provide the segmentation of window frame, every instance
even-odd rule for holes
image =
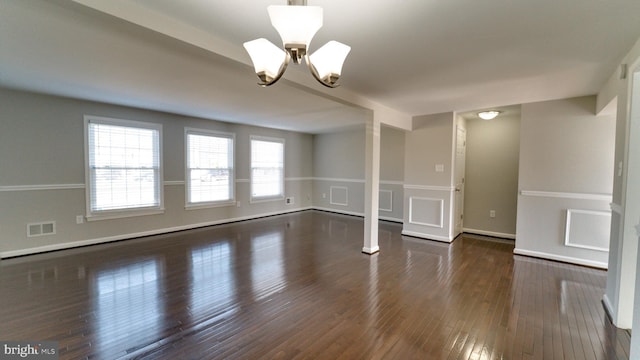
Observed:
[[[285,200],[285,168],[286,162],[285,158],[286,154],[286,143],[284,138],[266,137],[264,136],[250,135],[250,164],[249,162],[250,170],[250,203],[255,203],[275,201]],[[279,143],[282,144],[282,172],[280,188],[281,188],[281,193],[277,195],[265,196],[261,196],[257,197],[253,195],[254,180],[253,177],[253,140],[259,141]]]
[[[185,188],[185,209],[196,209],[218,207],[234,205],[236,201],[235,170],[236,137],[235,133],[186,127],[184,131],[184,142],[185,156],[184,160]],[[189,154],[189,142],[188,138],[190,134],[197,135],[231,139],[230,167],[229,184],[230,189],[229,191],[231,198],[226,200],[199,202],[190,202],[190,193]]]
[[[84,115],[84,147],[85,187],[86,217],[87,221],[102,220],[161,214],[165,213],[164,202],[163,158],[163,129],[162,124],[104,117],[89,115]],[[158,132],[158,143],[157,154],[158,158],[157,179],[156,191],[158,195],[158,205],[104,210],[93,210],[91,205],[92,201],[92,192],[93,186],[91,172],[89,141],[89,123],[133,128],[154,130]]]

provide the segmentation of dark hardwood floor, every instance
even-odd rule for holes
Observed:
[[[61,359],[116,359],[120,358],[163,359],[550,359],[628,359],[629,334],[612,326],[605,316],[601,303],[606,277],[605,271],[513,255],[513,242],[466,235],[449,244],[401,236],[401,225],[383,222],[380,226],[380,253],[372,256],[362,254],[363,219],[314,211],[304,212],[147,238],[0,261],[0,340],[57,340]]]

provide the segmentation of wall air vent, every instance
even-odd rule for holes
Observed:
[[[55,235],[56,231],[55,221],[48,221],[50,222],[34,223],[27,224],[27,237],[33,237],[49,235]]]

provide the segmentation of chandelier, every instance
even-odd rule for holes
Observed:
[[[257,76],[261,80],[257,83],[263,87],[272,85],[280,79],[291,61],[296,64],[300,64],[304,58],[308,68],[315,79],[325,86],[333,88],[338,86],[337,82],[341,74],[342,66],[350,50],[350,46],[331,40],[309,56],[308,47],[315,33],[322,27],[323,17],[323,11],[321,7],[315,6],[306,6],[306,0],[288,0],[288,5],[272,5],[267,8],[273,26],[277,31],[282,39],[284,50],[264,38],[248,41],[243,44],[250,56]]]

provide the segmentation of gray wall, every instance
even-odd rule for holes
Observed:
[[[380,164],[380,178],[382,182],[389,182],[391,181],[404,182],[404,168],[405,164],[404,159],[405,155],[404,151],[405,147],[405,131],[389,127],[383,126],[381,127]]]
[[[464,220],[464,231],[468,232],[515,238],[518,188],[518,172],[520,137],[520,113],[518,108],[512,115],[505,114],[489,121],[478,119],[467,119],[466,179],[465,183]],[[492,219],[489,215],[489,210],[495,210],[496,217]]]
[[[313,164],[313,140],[311,135],[221,122],[85,101],[0,89],[0,209],[0,252],[4,257],[71,246],[95,243],[170,230],[176,230],[311,207]],[[76,224],[76,216],[85,215],[84,128],[84,114],[163,124],[163,157],[165,213],[161,215],[140,216],[121,219],[93,221]],[[236,133],[236,198],[240,205],[202,209],[185,210],[184,169],[184,127],[191,127]],[[294,198],[294,205],[285,205],[283,201],[249,204],[250,134],[285,138],[285,196]],[[26,237],[26,223],[56,221],[56,234],[38,237]]]
[[[596,97],[584,97],[527,104],[522,105],[519,174],[519,189],[516,236],[516,253],[536,256],[606,268],[609,244],[610,203],[613,182],[615,126],[615,116],[594,116]],[[570,231],[575,235],[564,236]]]
[[[356,215],[364,215],[364,182],[365,146],[365,127],[361,126],[334,133],[314,135],[313,146],[314,150],[313,159],[313,203],[316,208]],[[402,184],[404,173],[404,131],[384,126],[381,129],[380,200],[380,218],[398,221],[402,221],[403,201]]]
[[[414,118],[414,131],[406,133],[405,140],[404,219],[403,234],[436,240],[449,242],[453,240],[453,230],[452,215],[454,194],[453,179],[453,157],[455,145],[455,129],[456,121],[454,113],[443,113]],[[436,171],[436,165],[442,165],[442,171]]]
[[[438,114],[418,117],[414,118],[414,130],[406,134],[405,167],[405,184],[417,185],[450,186],[452,174],[452,161],[454,118],[453,113]],[[435,164],[444,164],[444,172],[435,172]]]
[[[314,207],[340,212],[361,215],[364,210],[364,126],[330,134],[313,135],[247,126],[99,103],[0,89],[0,231],[0,254],[9,256],[120,239]],[[607,251],[564,245],[568,210],[608,213],[612,180],[615,117],[593,115],[595,97],[584,97],[522,105],[519,189],[516,252],[597,266],[606,266]],[[76,223],[76,216],[85,214],[83,115],[92,115],[163,124],[164,189],[166,210],[164,214]],[[445,113],[415,118],[416,129],[410,133],[383,126],[381,137],[380,217],[404,222],[403,233],[451,242],[452,181],[455,117],[453,113]],[[184,127],[191,127],[236,133],[236,198],[240,205],[185,211],[184,190]],[[474,142],[489,136],[483,124],[467,123],[467,203],[465,227],[471,227],[475,214],[486,215],[488,206],[496,209],[497,215],[510,212],[476,196],[490,187],[505,189],[514,183],[498,185],[493,181],[475,181],[486,189],[474,188],[474,165],[488,172],[504,172],[486,161],[505,155],[499,166],[513,172],[515,145],[507,140],[517,127],[516,122],[498,118],[492,125],[491,136],[501,133],[500,140],[479,146]],[[259,135],[285,138],[286,196],[295,198],[293,206],[283,202],[249,203],[249,135]],[[56,221],[56,234],[42,237],[26,237],[26,223]],[[576,224],[589,223],[589,214]],[[435,170],[436,163],[444,166],[442,173]],[[490,230],[508,232],[507,226]]]

